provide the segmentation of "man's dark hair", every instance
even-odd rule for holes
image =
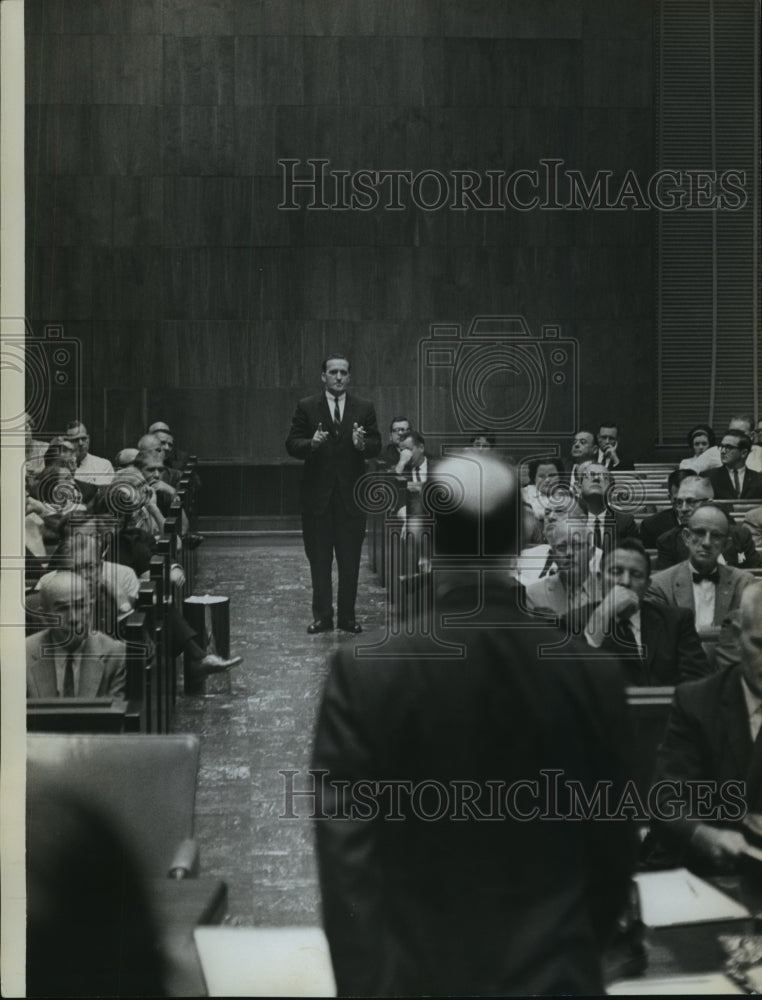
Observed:
[[[86,427],[81,420],[70,420],[66,426],[66,431],[67,433],[80,427],[84,428],[86,431]]]
[[[716,437],[712,428],[707,424],[698,424],[691,428],[687,436],[687,442],[689,447],[692,447],[694,437],[699,434],[706,434],[710,446],[714,446],[716,443]]]
[[[736,438],[738,442],[738,446],[740,450],[750,452],[752,446],[752,442],[749,436],[745,432],[733,430],[728,430],[723,434],[723,438],[729,436]]]
[[[391,432],[395,423],[402,422],[406,422],[410,427],[410,421],[408,417],[404,416],[394,416],[390,422],[389,427],[389,431]]]
[[[643,544],[638,538],[628,537],[620,540],[609,549],[604,549],[601,565],[602,570],[604,570],[617,550],[636,552],[643,558],[646,568],[646,576],[650,579],[651,571],[651,564],[650,557]]]
[[[613,421],[601,421],[599,424],[599,434],[601,428],[605,427],[615,429],[617,432],[617,436],[619,433],[619,427],[617,423]]]
[[[530,483],[534,483],[537,475],[537,471],[540,465],[553,465],[556,469],[560,476],[564,473],[563,465],[560,460],[554,457],[544,457],[531,460],[528,464],[528,475]]]
[[[495,447],[496,443],[496,438],[485,429],[480,429],[473,433],[471,440],[471,444],[478,438],[484,438],[489,443],[491,447]]]
[[[156,456],[146,451],[139,451],[133,462],[134,467],[142,471],[146,467],[149,462],[154,463],[160,462],[162,464],[155,467],[163,467],[163,462]]]
[[[419,447],[425,447],[425,440],[423,436],[418,432],[414,430],[411,430],[407,433],[406,433],[402,439],[403,441],[408,439],[412,440],[413,444]]]
[[[351,364],[347,356],[341,352],[334,352],[326,355],[322,363],[322,370],[325,374],[327,370],[327,365],[330,360],[341,360],[346,361],[347,369],[351,371]]]
[[[677,487],[685,478],[692,477],[699,475],[693,469],[679,469],[679,468],[672,471],[667,478],[667,487],[668,491],[673,487]]]

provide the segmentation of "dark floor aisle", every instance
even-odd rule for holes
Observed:
[[[311,619],[309,573],[302,546],[289,541],[280,544],[256,545],[246,540],[224,545],[208,539],[199,551],[195,592],[230,596],[231,652],[244,655],[244,663],[230,672],[230,692],[224,675],[208,679],[206,697],[179,697],[174,730],[198,733],[202,741],[196,812],[196,835],[200,845],[202,874],[224,879],[228,885],[230,922],[251,925],[318,925],[319,906],[312,828],[299,799],[294,800],[299,819],[278,818],[284,813],[284,780],[279,770],[299,770],[294,787],[306,788],[314,721],[329,654],[341,643],[354,644],[368,639],[337,632],[308,637],[305,630]],[[357,610],[366,633],[384,625],[385,593],[372,576],[363,557]]]

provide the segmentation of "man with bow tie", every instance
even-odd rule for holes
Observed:
[[[603,601],[592,611],[584,634],[589,646],[619,658],[627,684],[637,686],[658,686],[671,685],[708,675],[711,670],[698,638],[692,615],[688,609],[653,603],[644,599],[648,589],[650,574],[650,559],[641,542],[631,538],[623,540],[602,557]]]
[[[653,575],[647,597],[654,602],[690,609],[694,613],[697,632],[719,628],[728,613],[738,608],[743,590],[754,578],[751,573],[717,562],[727,542],[730,529],[730,521],[727,514],[718,506],[712,503],[704,503],[695,510],[683,528],[683,538],[689,553],[688,559]]]
[[[341,630],[356,634],[363,630],[354,617],[360,559],[367,515],[358,507],[354,492],[356,483],[365,470],[365,462],[379,454],[382,443],[372,402],[349,395],[346,390],[350,380],[350,362],[343,354],[332,354],[322,364],[323,393],[302,399],[297,405],[286,442],[286,449],[291,456],[305,461],[300,494],[304,546],[311,570],[313,620],[306,631],[312,635],[334,628],[332,573],[334,554],[338,569],[337,624]]]

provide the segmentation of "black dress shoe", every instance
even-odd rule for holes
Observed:
[[[333,621],[329,619],[316,619],[307,627],[307,633],[311,635],[333,630]]]
[[[185,548],[192,550],[201,545],[204,540],[204,535],[190,533],[182,536],[182,543]]]
[[[342,631],[354,634],[360,634],[362,631],[362,627],[353,620],[348,620],[344,621],[338,620],[338,629]]]

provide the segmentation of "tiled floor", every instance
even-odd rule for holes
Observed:
[[[293,788],[310,787],[305,772],[309,765],[314,720],[329,654],[341,643],[356,643],[359,638],[336,632],[308,637],[306,627],[311,619],[309,573],[302,547],[292,544],[221,546],[208,539],[200,550],[195,592],[230,596],[231,652],[244,655],[244,663],[230,673],[230,693],[225,675],[208,679],[206,697],[180,697],[174,729],[198,733],[202,741],[196,812],[196,835],[200,843],[202,874],[223,878],[228,884],[230,921],[247,925],[318,925],[319,903],[311,823],[305,816],[309,804],[294,798],[295,818],[286,818],[284,770],[297,770]],[[357,616],[370,635],[385,622],[385,594],[362,561]]]

